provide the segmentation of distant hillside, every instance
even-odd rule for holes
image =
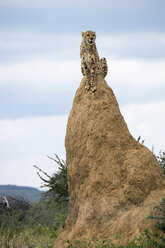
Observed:
[[[19,196],[23,197],[27,200],[31,202],[35,202],[39,200],[40,200],[42,193],[42,191],[41,191],[36,188],[23,186],[9,185],[0,185],[0,196],[8,195],[15,196]]]

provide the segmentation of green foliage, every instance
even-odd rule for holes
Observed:
[[[43,200],[33,205],[33,207],[28,211],[24,220],[24,223],[29,226],[32,226],[37,223],[37,224],[42,225],[46,227],[52,228],[57,230],[58,228],[59,227],[63,225],[68,211],[68,206],[67,202],[57,202],[53,200]],[[59,220],[60,217],[58,216],[64,216]]]
[[[53,200],[43,200],[33,205],[30,209],[26,211],[24,218],[20,220],[19,216],[23,213],[14,209],[11,214],[9,209],[5,216],[3,216],[1,220],[0,231],[0,247],[9,248],[26,248],[24,247],[31,248],[52,248],[56,237],[61,226],[63,226],[67,215],[67,202],[57,202]]]
[[[98,241],[100,240],[94,242],[85,240],[81,241],[77,241],[73,242],[68,241],[68,247],[66,248],[164,248],[165,246],[165,240],[161,240],[160,241],[159,236],[154,235],[150,232],[148,230],[144,230],[146,231],[139,237],[129,242],[127,246],[124,246],[120,245],[120,240],[117,241],[119,242],[113,243],[113,242],[106,239],[102,241]]]
[[[159,205],[154,207],[154,208],[156,211],[156,215],[154,216],[149,216],[148,218],[152,219],[156,221],[155,226],[158,230],[162,230],[165,234],[165,199],[164,197]]]
[[[3,226],[7,226],[9,225],[14,227],[16,224],[18,228],[19,227],[19,223],[24,219],[27,211],[31,208],[31,204],[21,197],[15,197],[7,196],[5,197],[8,202],[8,208],[7,206],[3,204],[3,198],[0,199],[1,200],[0,209],[0,226],[5,225]]]
[[[62,160],[55,154],[55,158],[48,157],[59,165],[59,171],[51,176],[44,172],[39,168],[35,166],[39,171],[38,174],[41,179],[43,183],[43,187],[48,187],[47,195],[50,197],[44,197],[36,203],[29,209],[13,208],[4,208],[0,209],[0,247],[5,248],[52,248],[56,237],[57,237],[59,229],[64,225],[68,210],[68,193],[67,174],[67,170],[66,163]],[[42,177],[39,172],[43,173],[46,178]]]
[[[94,242],[85,240],[81,241],[76,241],[73,243],[68,240],[67,243],[68,241],[68,247],[66,248],[123,248],[125,247],[116,245],[110,241],[106,240],[100,241],[99,240]]]
[[[54,237],[51,238],[51,232],[49,229],[42,226],[38,226],[37,224],[37,226],[30,228],[26,227],[22,227],[18,232],[18,229],[15,225],[15,228],[9,226],[7,229],[7,227],[3,228],[1,226],[0,231],[0,247],[3,248],[52,248],[53,246],[54,241]]]
[[[158,233],[153,233],[146,229],[142,235],[135,239],[131,242],[130,241],[126,248],[164,248],[165,246],[165,240],[161,239],[160,241],[160,237]]]
[[[47,157],[58,164],[59,171],[51,176],[49,176],[46,172],[42,171],[39,167],[35,166],[33,166],[39,170],[37,173],[41,180],[42,180],[43,184],[41,187],[45,187],[48,188],[46,195],[48,195],[52,197],[58,201],[59,200],[68,200],[69,196],[68,191],[67,170],[67,166],[65,161],[61,159],[55,154],[55,158],[49,157],[49,156]],[[46,178],[42,177],[40,173],[42,173]]]
[[[165,175],[165,151],[160,151],[158,156],[156,156],[161,167],[163,171],[164,177]]]

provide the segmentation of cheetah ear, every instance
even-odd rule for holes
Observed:
[[[84,32],[81,32],[82,37],[84,37]]]

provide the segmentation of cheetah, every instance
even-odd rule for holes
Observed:
[[[98,74],[103,76],[105,79],[105,77],[107,74],[108,69],[106,59],[104,58],[100,59],[98,54],[95,42],[96,36],[95,32],[91,31],[87,31],[84,33],[85,32],[80,33],[82,34],[82,40],[80,48],[81,66],[81,71],[83,75],[84,77],[85,75],[85,88],[88,92],[91,89],[94,93],[97,89],[96,80],[96,77]]]

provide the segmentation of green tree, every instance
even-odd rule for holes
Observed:
[[[53,158],[49,156],[47,157],[59,165],[58,166],[59,171],[55,173],[51,176],[49,175],[45,172],[35,165],[33,166],[38,169],[38,171],[37,173],[43,183],[41,186],[42,188],[45,187],[49,189],[46,191],[46,195],[52,197],[57,200],[65,200],[67,201],[69,197],[68,190],[67,170],[67,165],[65,161],[61,159],[55,154],[54,153],[54,158]],[[42,177],[40,173],[44,174],[43,175]]]

